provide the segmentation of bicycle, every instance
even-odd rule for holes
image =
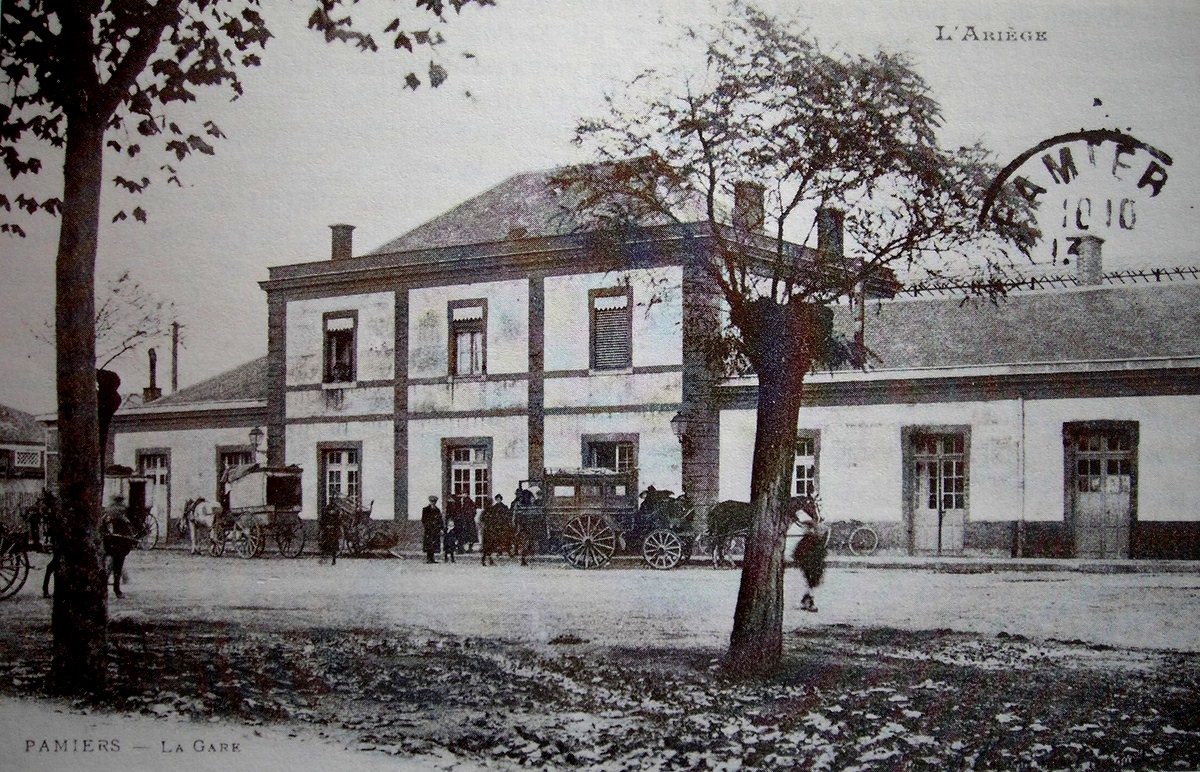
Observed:
[[[853,555],[860,556],[871,555],[877,550],[879,541],[878,533],[868,524],[854,519],[843,523],[839,523],[837,528],[845,538],[835,542],[834,547],[847,551]],[[827,528],[825,542],[828,549],[834,529],[830,523],[831,527]]]
[[[356,499],[338,497],[330,500],[326,509],[328,515],[337,518],[338,541],[335,554],[358,556],[365,554],[371,546],[379,527],[371,520],[373,501],[364,510]]]

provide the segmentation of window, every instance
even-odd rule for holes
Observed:
[[[357,311],[324,314],[324,367],[323,382],[328,383],[350,383],[356,381],[356,341]]]
[[[322,457],[325,504],[335,498],[345,498],[361,502],[360,453],[357,449],[346,448],[324,449]]]
[[[964,435],[956,434],[922,434],[915,438],[914,458],[922,497],[926,499],[924,503],[928,510],[939,511],[961,510],[965,508],[966,475],[965,440]]]
[[[792,495],[799,496],[815,496],[818,490],[817,481],[817,438],[814,434],[810,436],[800,435],[797,440],[793,467],[792,486]]]
[[[636,446],[633,441],[624,440],[620,441],[593,441],[586,443],[584,466],[589,468],[606,469],[617,471],[628,471],[636,467]]]
[[[137,456],[138,469],[141,475],[150,478],[152,485],[149,491],[149,499],[142,502],[160,516],[168,514],[169,500],[170,460],[168,453],[163,450],[156,449],[152,451],[138,451]],[[133,494],[131,493],[130,504],[133,505]]]
[[[593,290],[589,292],[590,316],[590,367],[594,370],[607,370],[628,368],[632,365],[631,348],[632,304],[631,291],[627,286],[600,290]]]
[[[448,448],[448,457],[450,476],[450,494],[456,497],[465,496],[473,500],[477,508],[484,508],[491,501],[490,474],[490,453],[488,445],[472,445],[470,446],[456,446]]]
[[[450,332],[449,347],[449,371],[451,376],[462,376],[483,375],[486,371],[486,300],[471,300],[469,301],[451,301],[448,308],[450,318],[449,327]]]

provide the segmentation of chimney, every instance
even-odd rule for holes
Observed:
[[[157,358],[155,349],[151,348],[148,353],[149,363],[149,386],[143,390],[143,403],[149,403],[161,397],[161,389],[156,386],[156,363]]]
[[[822,206],[816,211],[817,227],[817,249],[821,256],[833,259],[839,260],[844,256],[843,233],[844,213],[838,209]]]
[[[356,226],[345,224],[335,224],[329,226],[332,231],[331,258],[334,260],[346,259],[352,257],[352,232]]]
[[[1090,234],[1080,237],[1077,249],[1078,256],[1077,271],[1077,281],[1080,286],[1099,286],[1102,282],[1102,261],[1101,250],[1104,239]]]
[[[735,229],[756,232],[761,232],[764,226],[764,203],[765,187],[757,183],[746,181],[734,183],[734,206],[732,216],[732,223]]]

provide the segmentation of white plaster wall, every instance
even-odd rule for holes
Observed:
[[[310,389],[302,391],[289,391],[286,395],[286,409],[288,418],[298,418],[343,415],[376,415],[393,413],[394,404],[394,391],[391,386],[379,387],[365,387],[357,386],[352,388],[336,389],[341,401],[339,406],[330,390],[322,389]]]
[[[820,431],[818,480],[823,515],[832,520],[858,519],[880,522],[903,520],[901,429],[906,426],[937,425],[971,425],[969,518],[974,521],[1017,519],[1020,505],[1017,446],[1007,432],[1016,415],[1013,402],[802,408],[798,428]],[[721,499],[748,500],[756,413],[752,410],[722,411],[719,478]]]
[[[475,410],[522,409],[528,406],[528,380],[467,380],[459,379],[448,383],[410,385],[408,389],[408,411],[415,413],[423,413]]]
[[[323,313],[330,312],[358,310],[356,338],[356,377],[358,381],[389,380],[394,377],[394,353],[395,331],[394,322],[395,296],[389,292],[338,296],[288,302],[286,316],[286,384],[293,385],[320,383],[323,378],[323,358],[324,344]]]
[[[1092,420],[1129,420],[1139,422],[1137,517],[1139,521],[1200,521],[1200,501],[1195,494],[1197,469],[1200,465],[1200,396],[1165,396],[1161,397],[1118,398],[1078,400],[1040,400],[1027,402],[1027,456],[1029,508],[1026,519],[1062,520],[1064,505],[1062,426],[1064,422]]]
[[[586,376],[559,377],[547,378],[544,383],[544,403],[546,408],[573,407],[605,407],[610,406],[678,403],[682,401],[682,372],[667,372],[663,373],[596,373]]]
[[[316,521],[319,513],[317,494],[320,469],[317,442],[347,441],[362,443],[360,470],[362,501],[364,506],[373,500],[372,519],[389,520],[394,517],[394,485],[393,471],[395,455],[393,424],[389,421],[301,424],[290,424],[286,430],[286,463],[299,465],[303,469],[302,482],[303,507],[300,517]]]
[[[448,301],[479,298],[487,298],[486,369],[487,374],[519,373],[528,372],[528,280],[519,280],[442,286],[409,290],[409,354],[408,377],[413,378],[444,377],[448,375]]]
[[[581,439],[584,434],[636,433],[638,437],[638,450],[639,488],[644,489],[649,485],[678,492],[682,490],[682,484],[679,442],[670,426],[670,420],[675,413],[668,411],[648,411],[644,412],[549,415],[545,417],[544,460],[547,468],[579,468],[583,464]]]
[[[589,368],[589,290],[616,286],[628,281],[633,288],[632,333],[632,363],[634,367],[682,364],[682,267],[664,267],[660,268],[549,277],[545,279],[545,370],[585,370]]]
[[[447,438],[490,437],[492,441],[491,480],[492,495],[502,493],[506,502],[510,502],[519,481],[528,478],[528,451],[527,418],[523,416],[503,417],[411,420],[408,425],[408,519],[416,520],[430,495],[443,496],[443,480],[442,439]]]
[[[243,427],[137,432],[116,432],[114,436],[114,463],[137,469],[136,454],[139,449],[167,448],[170,455],[169,481],[171,518],[180,518],[187,499],[201,496],[210,501],[214,500],[217,490],[216,446],[247,446],[251,423]],[[159,512],[153,512],[159,518],[161,528],[167,527]],[[264,458],[260,447],[260,461]]]
[[[1062,521],[1064,508],[1063,424],[1070,421],[1122,420],[1139,421],[1138,519],[1145,521],[1200,520],[1200,504],[1194,494],[1195,469],[1200,461],[1200,397],[1175,397],[1035,400],[1025,402],[1025,466],[1024,497],[1021,482],[1021,402],[1013,400],[1003,402],[813,408],[801,409],[799,428],[821,431],[818,477],[824,515],[831,519],[902,520],[902,459],[900,433],[903,426],[959,424],[971,425],[969,518],[973,521],[1019,520]],[[720,498],[748,499],[755,415],[753,410],[727,410],[720,415]]]

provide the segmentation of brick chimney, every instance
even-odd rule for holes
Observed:
[[[829,258],[840,260],[844,254],[843,234],[844,216],[843,212],[835,208],[823,206],[817,209],[816,215],[817,223],[817,249],[820,254]]]
[[[1077,281],[1080,286],[1097,286],[1101,284],[1103,271],[1101,254],[1102,250],[1103,238],[1088,234],[1081,237],[1078,244]]]
[[[352,232],[356,226],[345,224],[335,224],[328,226],[332,229],[331,258],[334,260],[346,259],[352,257]]]
[[[734,206],[732,216],[732,224],[736,229],[754,232],[761,232],[764,226],[764,203],[765,187],[757,183],[746,181],[734,183]]]
[[[150,348],[148,352],[149,366],[149,386],[143,389],[143,403],[149,403],[160,398],[162,393],[160,388],[156,385],[156,366],[157,360],[155,348]]]

